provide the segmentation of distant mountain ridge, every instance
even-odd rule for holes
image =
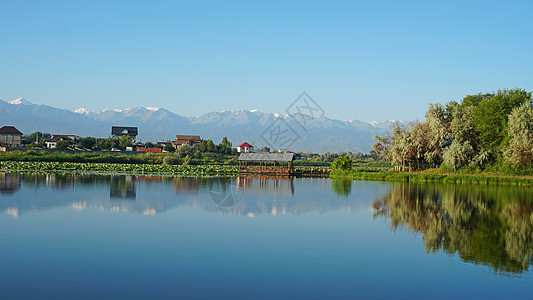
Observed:
[[[390,133],[393,126],[398,123],[409,125],[409,121],[362,122],[357,120],[345,121],[324,117],[307,119],[307,125],[304,130],[290,115],[274,113],[265,113],[255,110],[210,112],[197,117],[184,117],[163,108],[153,107],[135,107],[123,109],[106,109],[96,112],[81,108],[74,111],[43,105],[36,105],[22,97],[8,102],[0,100],[1,125],[13,125],[24,133],[39,131],[55,134],[75,134],[79,136],[89,136],[106,137],[110,135],[111,125],[139,127],[138,141],[153,141],[174,140],[177,134],[189,134],[200,135],[203,139],[211,138],[216,144],[226,135],[235,146],[246,141],[257,147],[270,146],[262,135],[272,123],[281,120],[300,137],[289,147],[295,151],[314,152],[318,153],[350,151],[355,152],[369,152],[374,141],[373,135]]]

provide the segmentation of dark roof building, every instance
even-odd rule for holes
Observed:
[[[119,136],[128,135],[135,138],[138,135],[138,131],[137,127],[132,127],[116,126],[112,126],[111,136]]]
[[[22,132],[21,132],[13,126],[3,126],[0,130],[0,146],[3,147],[14,147],[16,148],[21,147],[22,139]]]
[[[266,162],[292,162],[294,159],[294,153],[241,153],[239,156],[238,160],[241,161]]]
[[[74,141],[77,139],[76,135],[52,135],[52,138],[48,141],[50,142],[67,141]]]
[[[21,132],[13,126],[2,126],[4,127],[0,128],[0,134],[5,134],[18,135],[22,135],[22,132]]]

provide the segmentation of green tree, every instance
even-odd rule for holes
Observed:
[[[22,138],[22,144],[31,144],[35,143],[37,144],[44,145],[44,141],[51,139],[51,134],[49,133],[45,133],[37,131],[28,135],[23,135]]]
[[[166,151],[171,153],[176,151],[176,147],[175,149],[173,145],[165,145],[165,147],[163,149]]]
[[[448,111],[439,103],[435,104],[430,103],[428,111],[426,113],[426,120],[425,125],[427,126],[429,139],[428,142],[428,148],[425,157],[427,162],[432,165],[440,165],[442,162],[443,149],[451,143],[451,138],[449,132],[449,128],[450,112]]]
[[[96,143],[96,138],[90,137],[83,137],[85,138],[80,138],[78,144],[81,148],[92,149],[95,147]]]
[[[125,150],[127,146],[128,147],[131,147],[132,145],[132,140],[130,136],[128,135],[124,135],[120,137],[119,142],[119,147],[121,150]]]
[[[351,170],[352,168],[352,160],[347,156],[341,156],[337,158],[336,158],[332,164],[332,168],[343,170]]]
[[[377,141],[372,146],[374,152],[378,159],[383,160],[390,160],[391,158],[391,153],[392,139],[390,135],[380,136],[376,134],[375,133],[374,138]]]
[[[412,142],[411,137],[408,131],[397,126],[393,130],[392,143],[390,151],[391,163],[394,165],[401,165],[403,168],[410,164],[410,160],[409,156],[412,146]]]
[[[445,149],[443,157],[444,159],[444,165],[451,169],[456,170],[464,166],[467,166],[472,159],[475,155],[474,150],[469,141],[462,142],[462,143],[455,139],[450,146],[446,149]]]
[[[473,111],[473,119],[476,131],[481,144],[481,147],[494,153],[498,153],[508,144],[509,138],[507,131],[507,125],[508,117],[513,109],[531,101],[531,93],[521,89],[514,89],[510,90],[500,90],[495,94],[491,95],[487,94],[483,96]]]
[[[410,160],[415,164],[416,169],[424,168],[427,164],[425,159],[426,153],[428,149],[429,137],[428,132],[428,128],[425,124],[421,124],[417,123],[409,129],[409,133],[411,138],[411,151],[409,152],[410,156]]]
[[[66,140],[64,141],[58,141],[56,144],[56,145],[55,149],[60,150],[67,150],[72,144],[72,142],[70,141],[66,141]]]
[[[533,108],[529,105],[514,108],[508,118],[508,132],[510,139],[509,144],[505,151],[505,156],[513,165],[532,166],[533,164]]]
[[[262,152],[270,152],[270,148],[265,146],[261,148],[257,151]]]

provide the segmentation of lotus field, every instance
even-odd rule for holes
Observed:
[[[160,164],[156,165],[142,164],[121,164],[99,163],[85,163],[63,162],[28,162],[6,161],[0,161],[0,171],[7,171],[36,172],[57,172],[80,173],[119,174],[144,175],[149,174],[187,176],[197,176],[238,175],[238,167],[229,165],[187,165],[183,166],[177,165],[164,165]]]

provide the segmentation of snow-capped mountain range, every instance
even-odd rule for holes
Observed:
[[[36,105],[22,97],[8,102],[0,100],[0,126],[13,125],[25,134],[39,131],[54,134],[74,134],[80,136],[109,137],[112,126],[137,126],[140,134],[136,139],[144,142],[174,140],[177,134],[198,135],[205,139],[209,138],[218,144],[225,135],[236,146],[245,141],[257,147],[277,145],[267,133],[272,124],[281,121],[282,128],[289,129],[294,141],[290,148],[295,151],[314,152],[318,153],[347,151],[358,152],[369,152],[374,141],[374,134],[387,134],[398,121],[364,122],[356,120],[346,121],[332,119],[325,117],[307,119],[305,128],[288,115],[275,113],[264,113],[256,110],[225,111],[208,113],[195,117],[184,117],[162,108],[152,107],[137,107],[122,109],[106,109],[95,113],[83,108],[72,111],[44,105]],[[399,121],[406,124],[413,123],[408,121]]]

